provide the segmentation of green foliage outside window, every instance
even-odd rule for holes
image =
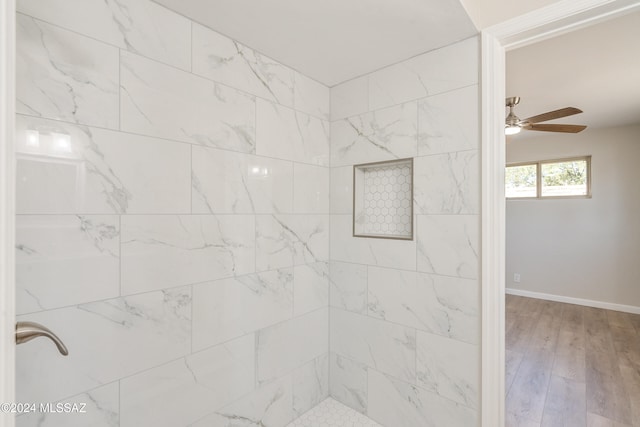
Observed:
[[[543,185],[548,186],[580,185],[584,185],[587,180],[587,170],[586,161],[582,160],[574,161],[558,163],[550,163],[542,164],[542,173]]]
[[[507,167],[506,172],[506,182],[508,187],[536,187],[536,164],[530,165]]]

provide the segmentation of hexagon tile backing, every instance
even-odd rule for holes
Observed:
[[[390,237],[408,239],[412,239],[412,159],[403,159],[405,160],[355,166],[354,175],[355,182],[354,201],[355,212],[354,235],[370,237]]]
[[[328,398],[289,424],[287,427],[382,427],[382,426],[364,415],[331,398]]]

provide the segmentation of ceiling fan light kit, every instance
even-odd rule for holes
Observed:
[[[552,132],[577,133],[585,129],[587,126],[581,125],[559,124],[538,124],[538,123],[582,113],[582,110],[572,107],[568,107],[544,113],[539,115],[533,116],[523,120],[519,119],[514,112],[514,108],[520,101],[520,97],[510,97],[506,99],[506,105],[509,109],[509,113],[506,118],[505,123],[505,135],[513,135],[518,133],[522,130],[528,130]]]
[[[505,135],[514,135],[520,132],[522,129],[520,126],[516,125],[505,125]]]

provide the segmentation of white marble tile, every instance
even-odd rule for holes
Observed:
[[[266,101],[257,99],[256,126],[256,154],[323,166],[329,166],[330,136],[330,130],[328,122],[301,112]]]
[[[334,261],[330,261],[330,303],[331,307],[341,308],[352,312],[366,314],[367,312],[367,265],[352,264]]]
[[[188,213],[190,209],[190,145],[158,139],[25,116],[18,116],[16,126],[17,148],[17,212],[25,213]]]
[[[303,112],[324,120],[330,120],[330,88],[298,72],[295,72],[294,101],[294,108],[299,111]]]
[[[353,166],[345,166],[343,167],[339,167],[331,168],[331,214],[351,214],[353,211]]]
[[[16,3],[18,11],[34,17],[116,46],[186,70],[190,70],[190,36],[190,20],[150,1],[145,0],[21,0]]]
[[[121,130],[236,151],[251,153],[255,151],[255,101],[254,97],[203,78],[127,52],[121,52]]]
[[[30,115],[117,129],[119,125],[118,111],[118,48],[90,39],[18,13],[16,23],[16,112]]]
[[[249,393],[254,389],[255,379],[255,335],[251,334],[217,346],[121,380],[120,398],[122,403],[120,427],[152,426],[157,427],[185,426]]]
[[[292,268],[253,274],[194,285],[193,290],[194,299],[193,308],[193,347],[196,351],[255,331],[292,317],[293,309],[293,290],[294,284]]]
[[[293,410],[297,416],[301,415],[314,407],[326,399],[329,395],[329,357],[328,353],[317,358],[295,370],[292,375],[293,379]]]
[[[367,366],[332,352],[330,356],[330,395],[337,400],[346,405],[362,413],[366,413],[367,409]]]
[[[294,267],[294,316],[296,316],[316,310],[323,307],[327,307],[329,303],[329,267],[327,262],[318,262],[309,264],[299,265]]]
[[[474,279],[478,277],[479,231],[479,217],[475,215],[417,215],[417,267],[418,271],[442,275],[469,278]]]
[[[385,426],[424,427],[438,427],[442,426],[453,427],[464,427],[480,425],[479,414],[473,410],[420,388],[392,378],[376,371],[369,369],[368,382],[368,396],[369,402],[367,415],[371,418]]]
[[[352,215],[331,215],[331,256],[333,260],[339,261],[382,266],[411,270],[415,270],[416,264],[416,240],[395,240],[371,238],[353,237]]]
[[[256,271],[262,271],[302,264],[324,261],[328,261],[329,249],[329,215],[257,215],[256,220]]]
[[[191,350],[191,293],[189,288],[179,288],[166,291],[148,293],[20,316],[18,320],[34,321],[45,325],[55,332],[67,346],[70,355],[61,358],[51,340],[37,339],[16,348],[17,402],[43,402],[54,401],[83,392],[183,356]]]
[[[417,273],[413,271],[408,271],[368,266],[367,307],[367,312],[369,316],[413,327],[423,326],[420,320],[421,309],[417,314],[414,305],[420,306],[421,301],[416,300],[419,290],[417,283]]]
[[[292,380],[291,375],[287,375],[279,379],[265,384],[240,400],[220,409],[208,416],[191,425],[190,427],[283,427],[294,418]]]
[[[88,426],[97,427],[120,427],[119,420],[119,394],[118,381],[77,395],[52,405],[62,404],[73,410],[69,412],[32,412],[16,417],[16,427],[84,427]],[[77,408],[84,412],[72,412]],[[45,404],[50,402],[37,402]]]
[[[294,104],[294,71],[287,67],[227,37],[199,24],[193,24],[193,72],[226,85],[292,108]]]
[[[476,150],[420,157],[414,158],[414,190],[415,212],[419,214],[478,214],[480,209],[480,159]]]
[[[427,155],[479,149],[480,138],[479,89],[477,85],[474,85],[455,90],[423,99],[418,102],[418,155]]]
[[[249,215],[220,216],[206,215],[183,216],[175,215],[141,215],[139,216],[122,216],[121,221],[121,264],[122,294],[129,294],[201,282],[250,273],[254,271],[255,256],[254,245],[254,217]]]
[[[417,154],[417,102],[412,102],[369,113],[340,120],[331,123],[331,163],[332,167],[412,157]]]
[[[325,120],[329,120],[329,88],[254,50],[238,42],[198,24],[193,25],[193,72],[213,80],[244,91],[259,97],[306,113]]]
[[[210,148],[194,146],[192,154],[192,205],[193,213],[291,213],[293,209],[292,205],[294,178],[292,162]]]
[[[369,107],[373,110],[437,94],[478,83],[479,69],[479,44],[477,36],[455,44],[434,50],[375,72],[369,75]]]
[[[256,346],[257,350],[257,379],[259,384],[276,379],[304,364],[326,353],[328,349],[329,325],[329,314],[328,309],[324,308],[280,323],[264,329],[257,332]]]
[[[330,347],[332,352],[352,359],[406,381],[415,382],[416,372],[416,330],[347,311],[331,308]]]
[[[294,163],[294,177],[293,181],[294,193],[293,200],[295,213],[328,214],[330,210],[330,168],[298,163]]]
[[[405,325],[444,336],[471,343],[479,343],[480,307],[480,291],[478,283],[474,280],[389,269],[384,269],[370,266],[368,277],[368,314],[373,317]]]
[[[348,81],[332,87],[331,90],[331,120],[333,121],[356,115],[360,115],[369,111],[369,77],[366,75]]]
[[[17,215],[16,220],[16,310],[18,314],[45,310],[115,297],[119,296],[119,257],[120,233],[119,218],[115,216],[77,216],[43,215],[33,216]]]
[[[477,409],[480,399],[479,383],[480,379],[480,354],[478,345],[470,344],[428,333],[417,331],[417,377],[418,385],[441,396],[473,409]]]
[[[16,417],[16,427],[57,427],[61,426],[70,427],[84,427],[88,426],[103,427],[120,427],[119,418],[119,406],[118,383],[115,382],[57,402],[28,402],[36,404],[37,412],[29,412]],[[49,411],[39,409],[40,404],[52,406]]]

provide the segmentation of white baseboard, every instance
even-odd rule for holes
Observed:
[[[629,313],[636,314],[640,314],[640,307],[619,304],[585,299],[571,297],[523,290],[508,288],[504,289],[507,294],[533,298],[572,304],[605,309]]]

